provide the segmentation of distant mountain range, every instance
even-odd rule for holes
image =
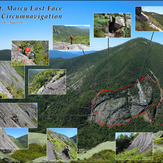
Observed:
[[[3,49],[5,50],[0,50],[0,61],[12,60],[11,59],[11,50],[7,49]]]
[[[49,50],[49,57],[50,59],[53,58],[51,59],[56,58],[62,58],[67,59],[77,57],[83,55],[83,52],[81,51],[67,51],[69,52],[65,51],[51,50]],[[11,50],[7,49],[9,50],[0,50],[0,61],[10,61],[11,59]],[[84,51],[85,54],[88,54],[96,52],[97,51],[94,50],[90,51]]]
[[[69,52],[65,51],[51,50],[49,52],[49,58],[61,58],[68,59],[76,57],[83,55],[83,52],[81,51],[71,51]],[[84,51],[85,54],[88,54],[96,52],[95,50],[93,51]]]

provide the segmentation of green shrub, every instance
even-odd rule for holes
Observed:
[[[154,144],[163,144],[163,136],[162,138],[154,141]]]
[[[4,99],[8,98],[6,94],[0,94],[0,99]]]
[[[149,23],[146,21],[142,21],[140,22],[136,21],[135,27],[136,31],[159,31],[155,29],[150,27]]]
[[[140,153],[139,148],[137,147],[131,150],[122,152],[117,155],[116,154],[116,159],[119,160],[152,160],[152,149],[150,149],[147,151],[143,153]]]
[[[25,126],[28,126],[28,124],[29,123],[25,122]]]
[[[27,162],[35,159],[39,157],[46,156],[46,145],[42,146],[34,143],[33,144],[29,144],[29,148],[26,150],[18,150],[11,155],[10,156],[10,157],[15,159],[21,162]]]

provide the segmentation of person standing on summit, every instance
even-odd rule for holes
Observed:
[[[72,40],[74,40],[74,38],[71,34],[70,38],[70,42],[72,46]]]

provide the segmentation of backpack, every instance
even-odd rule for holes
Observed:
[[[72,36],[69,37],[73,40],[75,38]]]

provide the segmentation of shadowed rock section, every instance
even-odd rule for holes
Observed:
[[[142,133],[139,133],[128,148],[127,149],[127,150],[131,150],[137,147],[139,147],[141,153],[143,153],[149,149],[153,147],[153,133],[148,132],[144,133],[146,132]]]
[[[0,103],[0,127],[4,128],[8,127],[13,128],[17,128],[21,127],[28,128],[36,128],[37,126],[37,109],[35,105],[34,104],[22,103]],[[13,119],[9,116],[12,116],[12,113],[15,113],[18,117],[18,121],[15,121],[15,119]]]

